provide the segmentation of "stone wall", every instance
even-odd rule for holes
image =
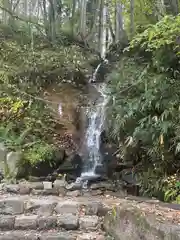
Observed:
[[[145,203],[129,202],[126,200],[122,200],[121,204],[113,208],[112,211],[107,214],[104,220],[104,226],[105,230],[115,238],[115,240],[171,240],[180,240],[180,232],[179,219],[177,219],[177,211],[167,208],[163,208],[158,205]]]

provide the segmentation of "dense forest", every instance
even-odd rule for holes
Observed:
[[[23,156],[21,164],[33,164],[42,159],[51,159],[59,146],[60,135],[56,134],[55,129],[58,123],[50,116],[47,104],[39,95],[49,83],[69,82],[77,86],[86,86],[86,78],[102,59],[107,58],[111,66],[106,77],[109,100],[107,107],[107,130],[110,134],[109,140],[118,143],[121,159],[131,158],[134,162],[135,170],[137,172],[142,194],[156,197],[165,201],[175,201],[179,204],[180,198],[179,192],[180,186],[179,171],[180,145],[179,102],[180,86],[179,82],[180,76],[180,0],[116,0],[110,1],[100,0],[0,0],[0,81],[1,85],[0,92],[0,141],[5,143],[9,149],[23,151]]]

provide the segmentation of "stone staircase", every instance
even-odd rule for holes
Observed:
[[[70,198],[72,199],[51,196],[45,197],[31,197],[27,195],[25,196],[9,196],[3,195],[0,199],[0,240],[23,240],[28,239],[35,240],[76,240],[85,240],[92,239],[101,240],[105,239],[105,235],[102,229],[102,221],[107,209],[101,204],[101,202],[94,199],[80,198]]]
[[[113,240],[112,235],[118,240],[126,240],[130,239],[137,240],[141,239],[148,240],[173,240],[175,239],[180,240],[180,204],[168,204],[162,203],[157,200],[140,198],[131,196],[121,196],[103,190],[109,186],[102,184],[95,185],[87,190],[67,190],[62,180],[58,180],[53,183],[49,182],[21,182],[18,184],[0,184],[0,240]]]
[[[1,184],[0,199],[0,240],[104,240],[108,238],[102,227],[103,219],[109,208],[108,205],[101,204],[104,196],[95,196],[87,195],[87,193],[82,194],[82,192],[74,191],[67,193],[62,195],[63,189],[62,187],[56,188],[56,191],[52,189],[45,189],[42,183],[29,183],[14,184]]]

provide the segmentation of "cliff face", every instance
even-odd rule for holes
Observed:
[[[86,121],[86,115],[84,105],[87,105],[86,101],[87,96],[83,89],[72,86],[74,85],[64,83],[59,85],[55,84],[55,85],[48,88],[44,93],[44,100],[47,101],[53,117],[57,123],[55,131],[56,131],[56,134],[61,134],[59,135],[64,136],[64,140],[62,139],[62,145],[67,151],[78,150],[82,142],[85,129]],[[71,139],[71,143],[66,142],[66,138],[68,135]]]

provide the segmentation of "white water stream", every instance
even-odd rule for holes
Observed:
[[[85,188],[87,184],[89,179],[97,178],[97,177],[101,175],[96,174],[96,170],[97,166],[102,164],[102,159],[100,151],[100,139],[102,131],[104,127],[105,117],[105,107],[108,99],[105,93],[106,88],[106,84],[104,83],[96,83],[95,84],[98,71],[101,65],[102,64],[99,64],[96,69],[90,81],[92,85],[97,91],[99,96],[97,100],[96,100],[94,104],[91,102],[90,107],[87,108],[87,116],[89,120],[88,125],[85,136],[84,143],[86,150],[86,159],[84,159],[84,169],[82,173],[80,178],[78,178],[76,182],[79,182],[83,180],[84,184],[83,185]]]

